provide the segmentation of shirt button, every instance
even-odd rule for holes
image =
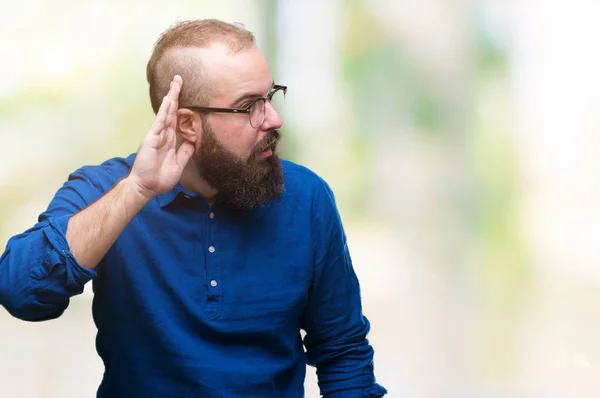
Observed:
[[[215,251],[215,250],[214,246],[210,246],[208,249],[210,253],[214,253]]]
[[[214,219],[215,215],[214,212],[210,212],[209,214],[209,218],[212,219]]]
[[[217,286],[217,282],[214,280],[213,279],[210,283],[212,287],[216,287]]]

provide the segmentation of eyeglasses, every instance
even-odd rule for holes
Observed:
[[[180,107],[192,110],[197,110],[205,112],[234,113],[244,113],[248,114],[250,124],[254,129],[259,127],[264,123],[266,112],[266,101],[269,101],[270,103],[277,112],[281,112],[285,100],[285,96],[287,92],[287,86],[278,85],[274,85],[266,97],[257,99],[246,105],[240,108],[226,108],[208,107],[188,106]]]

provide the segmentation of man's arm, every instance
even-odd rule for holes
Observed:
[[[70,218],[66,232],[66,238],[72,254],[79,264],[85,268],[94,269],[106,254],[117,238],[133,218],[148,202],[151,198],[141,193],[136,184],[131,181],[130,177],[126,177],[115,185],[109,192],[89,207]]]
[[[321,394],[327,398],[370,398],[381,397],[388,392],[376,382],[373,369],[373,359],[374,351],[366,339],[370,326],[369,321],[362,314],[360,291],[358,280],[353,269],[341,221],[334,202],[333,195],[328,186],[324,182],[324,190],[314,198],[319,212],[313,220],[315,241],[314,276],[307,310],[304,317],[303,328],[306,332],[304,342],[307,352],[307,364],[316,366]]]
[[[184,168],[194,151],[193,143],[184,141],[178,148],[175,135],[177,103],[182,81],[177,75],[157,114],[156,120],[140,145],[131,172],[104,195],[89,205],[93,183],[84,173],[75,173],[56,195],[48,209],[41,217],[38,224],[24,233],[11,238],[0,260],[0,302],[13,316],[26,320],[35,321],[55,318],[61,315],[68,305],[71,296],[82,293],[84,284],[97,275],[94,270],[131,219],[157,194],[168,192],[179,180]]]
[[[97,202],[71,218],[66,234],[67,241],[76,260],[86,268],[95,268],[133,217],[152,199],[158,194],[167,192],[173,188],[179,180],[187,163],[194,151],[193,143],[185,142],[177,149],[176,131],[178,100],[182,82],[180,77],[176,76],[171,84],[170,92],[164,98],[153,125],[140,146],[130,174]]]
[[[74,215],[96,201],[102,202],[104,198],[99,199],[103,193],[93,182],[100,177],[98,170],[102,167],[84,167],[69,175],[68,179],[55,195],[47,210],[41,214],[36,225],[24,232],[11,238],[8,242],[4,253],[0,259],[0,303],[15,317],[31,321],[39,321],[55,318],[61,315],[68,306],[70,297],[81,293],[85,284],[97,275],[93,269],[81,267],[71,252],[66,239],[67,226]]]

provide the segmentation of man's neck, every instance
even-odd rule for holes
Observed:
[[[200,176],[192,160],[185,167],[180,180],[182,187],[187,190],[198,194],[211,206],[214,202],[218,191],[209,185],[204,178]]]

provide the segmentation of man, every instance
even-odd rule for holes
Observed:
[[[81,293],[86,282],[94,280],[93,316],[98,329],[97,350],[106,367],[97,397],[302,397],[306,363],[316,366],[321,392],[326,397],[382,397],[387,391],[376,383],[373,372],[373,350],[366,339],[370,322],[362,315],[359,289],[333,195],[327,184],[308,169],[277,158],[277,147],[282,120],[273,105],[288,89],[274,83],[265,58],[255,45],[253,35],[242,27],[214,20],[184,21],[167,30],[157,41],[147,69],[151,101],[157,118],[135,154],[125,158],[113,158],[99,166],[85,166],[71,174],[34,227],[10,240],[0,262],[0,303],[14,316],[31,322],[58,318],[68,306],[70,297]]]

